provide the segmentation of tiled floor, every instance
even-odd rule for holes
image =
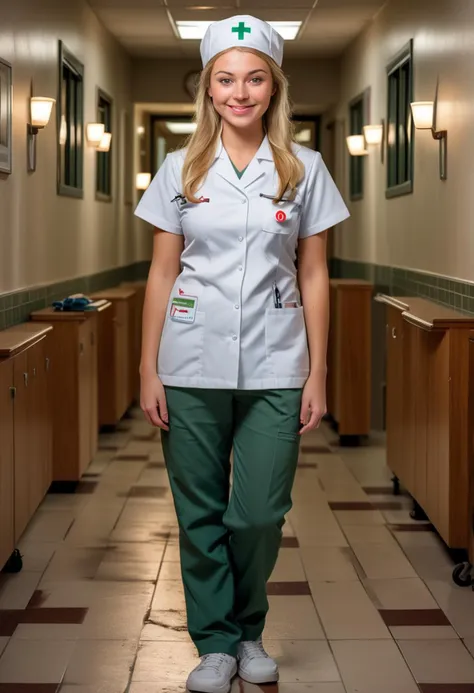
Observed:
[[[268,587],[270,610],[265,636],[268,651],[280,661],[280,686],[253,686],[236,680],[232,693],[474,693],[474,593],[451,583],[452,561],[430,525],[409,519],[410,499],[391,494],[390,474],[384,463],[383,440],[360,448],[340,448],[330,429],[326,427],[304,439],[294,491],[294,507],[289,514],[279,560]],[[183,693],[185,677],[198,660],[187,633],[177,542],[176,521],[158,435],[143,422],[140,411],[133,411],[116,433],[101,436],[99,453],[75,495],[49,495],[34,517],[19,547],[25,558],[21,573],[0,577],[0,693]]]

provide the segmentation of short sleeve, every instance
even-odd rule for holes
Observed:
[[[172,155],[168,154],[141,199],[134,212],[136,216],[148,222],[161,230],[176,234],[182,235],[182,231],[178,206],[174,199],[181,191],[181,186],[178,182],[178,177]]]
[[[320,233],[348,218],[350,214],[319,152],[317,152],[309,174],[303,205],[303,211],[300,225],[299,238],[305,238]]]

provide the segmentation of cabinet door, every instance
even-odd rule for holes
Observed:
[[[28,421],[28,392],[29,381],[27,352],[26,350],[13,358],[15,395],[14,404],[14,478],[15,492],[14,496],[15,520],[15,542],[19,539],[27,525],[30,518],[29,480],[30,476],[30,437],[31,431]]]
[[[411,473],[406,464],[406,453],[404,421],[404,322],[400,310],[392,307],[387,307],[386,348],[387,357],[386,380],[386,438],[387,464],[390,469],[400,480],[403,485],[407,488],[412,485]]]
[[[13,407],[12,390],[14,381],[13,374],[13,364],[11,360],[0,362],[0,570],[10,556],[15,546],[14,525],[14,458],[13,435]]]
[[[27,396],[28,420],[29,433],[28,437],[29,443],[29,454],[28,458],[29,472],[28,478],[29,492],[29,517],[32,517],[43,497],[44,455],[42,396],[43,369],[42,359],[43,343],[42,341],[28,348],[26,352],[28,377]]]
[[[116,328],[115,340],[116,346],[115,378],[116,382],[117,406],[116,416],[117,421],[121,419],[130,404],[129,399],[130,343],[130,332],[129,323],[130,317],[129,306],[129,302],[124,300],[116,301],[116,320],[115,324]]]
[[[90,409],[90,419],[89,423],[90,429],[90,461],[94,458],[97,452],[98,446],[98,431],[99,427],[98,404],[98,322],[98,316],[94,313],[89,320],[90,364],[90,394],[91,398]]]
[[[51,356],[52,342],[52,336],[48,335],[43,343],[43,348],[41,369],[42,377],[41,395],[43,415],[43,433],[44,437],[43,441],[44,449],[43,457],[44,461],[43,466],[43,495],[47,493],[53,479],[53,421],[52,398],[52,360]]]
[[[91,402],[91,357],[90,328],[88,321],[84,321],[79,327],[78,354],[78,372],[79,412],[79,459],[78,480],[88,466],[90,461],[91,441],[91,414],[90,410]]]

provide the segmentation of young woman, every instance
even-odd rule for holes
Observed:
[[[348,217],[348,212],[319,154],[292,142],[287,81],[281,69],[283,40],[267,23],[249,16],[237,16],[211,25],[200,47],[204,67],[196,100],[196,129],[186,149],[169,154],[137,207],[136,214],[155,226],[153,258],[148,280],[143,317],[143,345],[141,363],[141,406],[149,422],[161,428],[164,452],[180,528],[180,550],[189,632],[203,660],[188,678],[188,690],[206,693],[228,693],[237,670],[242,678],[254,684],[278,681],[278,666],[265,652],[261,639],[268,607],[265,587],[277,560],[285,516],[289,509],[301,435],[317,427],[325,411],[326,356],[328,325],[328,283],[325,230]],[[230,492],[231,453],[233,449],[232,488]]]

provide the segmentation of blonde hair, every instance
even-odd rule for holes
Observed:
[[[288,90],[288,81],[283,71],[271,58],[257,50],[246,48],[237,48],[237,50],[254,53],[264,60],[270,69],[276,91],[264,116],[264,125],[273,155],[276,169],[279,177],[279,190],[274,202],[280,201],[288,190],[291,198],[295,196],[297,186],[303,176],[304,170],[303,165],[291,149],[294,139]],[[187,151],[182,173],[184,196],[193,203],[198,202],[195,193],[204,180],[214,160],[222,128],[221,119],[214,107],[208,93],[212,71],[216,61],[223,53],[219,53],[209,62],[201,73],[196,99],[196,111],[195,115],[196,129],[187,142]]]

